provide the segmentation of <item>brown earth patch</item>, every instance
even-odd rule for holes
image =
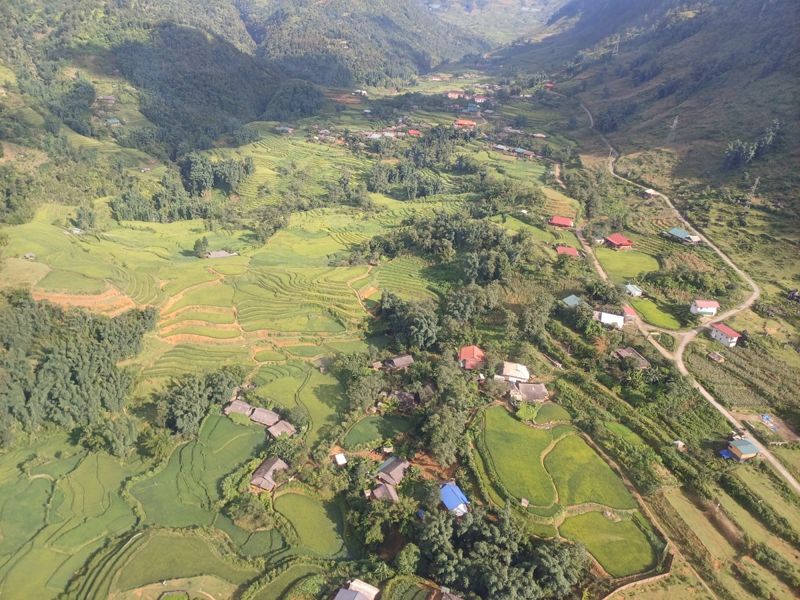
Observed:
[[[101,314],[112,317],[138,306],[132,299],[115,288],[110,288],[101,294],[89,295],[58,293],[47,292],[34,289],[32,295],[34,299],[47,301],[65,307],[86,309]]]

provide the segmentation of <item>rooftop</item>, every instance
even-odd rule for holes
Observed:
[[[730,338],[737,338],[741,337],[741,334],[727,325],[723,323],[715,323],[710,326],[719,331],[725,335]]]
[[[629,239],[620,233],[614,233],[605,238],[606,241],[615,246],[632,246],[633,242]]]
[[[558,255],[563,255],[575,257],[579,257],[579,253],[577,249],[573,247],[569,246],[562,246],[556,246],[556,251]]]
[[[706,300],[696,299],[694,301],[694,305],[699,308],[719,308],[720,306],[719,302],[714,300]]]
[[[461,489],[456,485],[453,481],[440,485],[440,498],[442,502],[448,510],[453,510],[462,505],[469,504],[468,500]]]
[[[556,226],[568,227],[572,227],[574,223],[573,219],[567,217],[559,216],[554,216],[550,219],[549,224]]]
[[[295,434],[296,430],[294,426],[290,423],[286,421],[282,420],[276,423],[268,428],[268,432],[275,438],[277,438],[283,435],[287,435],[291,436]]]
[[[574,308],[580,305],[584,301],[578,296],[573,294],[562,299],[562,303],[571,308]]]
[[[729,443],[729,446],[735,447],[741,454],[757,454],[759,451],[756,445],[750,441],[745,439],[739,440],[734,440]]]

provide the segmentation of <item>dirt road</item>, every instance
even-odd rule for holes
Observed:
[[[702,241],[718,255],[724,263],[734,271],[751,289],[751,293],[742,303],[722,313],[700,326],[688,330],[668,331],[647,324],[637,318],[637,327],[662,356],[674,362],[681,373],[689,378],[693,386],[706,400],[736,428],[742,428],[742,423],[696,380],[690,374],[685,364],[684,353],[689,343],[701,332],[708,329],[711,325],[728,319],[752,307],[760,297],[761,291],[756,282],[727,256],[724,252],[701,232],[697,231],[677,209],[669,197],[655,189],[655,195],[664,201],[686,230],[698,235]],[[763,459],[769,462],[772,466],[796,492],[800,495],[800,483],[763,444],[752,436],[748,438],[758,449]],[[610,151],[607,163],[609,173],[614,177],[644,191],[645,187],[616,173],[615,167],[619,154],[607,138],[600,131],[594,130]],[[579,230],[578,238],[601,278],[605,281],[609,278],[597,259],[590,245]],[[652,333],[657,331],[668,333],[678,338],[677,345],[674,352],[669,352],[653,338]],[[587,116],[590,128],[594,129],[594,119],[590,109],[581,102],[581,107]]]

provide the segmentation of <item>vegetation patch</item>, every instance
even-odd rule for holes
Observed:
[[[412,422],[409,418],[397,415],[386,415],[382,416],[368,416],[357,422],[346,434],[343,441],[343,446],[347,449],[354,449],[372,443],[377,443],[383,440],[392,439],[399,433],[406,433],[412,426]]]
[[[653,256],[635,250],[625,251],[618,251],[607,248],[600,247],[595,249],[595,253],[603,268],[614,282],[619,283],[624,283],[639,276],[639,275],[659,269],[659,263]]]
[[[343,529],[342,516],[338,506],[331,502],[326,502],[307,495],[295,493],[285,493],[275,499],[275,509],[288,519],[300,538],[300,543],[314,553],[324,556],[336,556],[344,553]]]

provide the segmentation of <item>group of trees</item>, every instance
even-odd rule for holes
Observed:
[[[0,444],[8,446],[18,428],[30,433],[48,423],[69,430],[83,428],[90,438],[100,432],[102,446],[119,455],[136,439],[130,435],[130,421],[121,413],[134,381],[131,373],[117,366],[118,362],[139,352],[143,335],[154,327],[157,313],[152,309],[130,311],[112,319],[101,317],[76,310],[65,311],[50,304],[33,300],[27,292],[11,292],[0,299]]]
[[[741,168],[762,157],[770,151],[780,141],[780,137],[782,126],[780,121],[776,119],[763,131],[755,141],[751,142],[747,142],[737,139],[729,143],[726,149],[723,164],[724,168],[732,170]]]
[[[435,512],[427,517],[418,542],[428,575],[440,584],[484,598],[502,598],[508,600],[538,600],[546,598],[558,599],[569,596],[573,588],[584,576],[588,563],[587,555],[581,547],[564,542],[535,540],[525,535],[524,530],[515,523],[506,509],[491,521],[481,509],[476,508],[458,521],[447,513]]]
[[[190,153],[179,163],[184,189],[193,196],[200,196],[211,189],[216,188],[228,194],[236,192],[240,184],[254,172],[254,164],[252,158],[248,157],[242,160],[230,159],[214,162],[206,155],[195,153]]]
[[[222,367],[217,371],[204,374],[191,374],[172,379],[159,395],[160,412],[165,415],[165,425],[179,435],[192,436],[198,432],[201,422],[213,406],[220,406],[231,398],[234,389],[242,383],[245,373],[241,366]]]
[[[464,281],[485,283],[506,278],[529,262],[532,256],[532,238],[523,232],[511,235],[503,228],[485,220],[474,219],[458,213],[437,212],[433,217],[414,217],[404,222],[403,227],[391,233],[373,238],[357,251],[358,256],[376,259],[382,256],[393,257],[406,253],[415,253],[443,263],[452,263],[457,267]]]
[[[141,191],[132,187],[126,190],[119,196],[112,199],[109,204],[113,218],[119,221],[128,220],[160,222],[165,223],[181,220],[202,219],[211,218],[215,213],[214,206],[206,199],[190,195],[176,176],[169,173],[163,176],[156,191],[148,197]]]

